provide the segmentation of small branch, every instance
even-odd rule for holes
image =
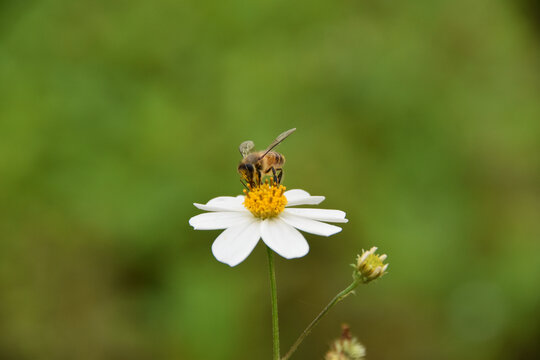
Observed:
[[[319,322],[324,315],[334,306],[339,302],[352,293],[355,288],[360,284],[360,280],[355,278],[355,280],[345,289],[336,295],[317,316],[306,328],[299,337],[289,350],[286,355],[281,358],[281,360],[288,360],[297,349],[302,342],[309,334],[312,330]]]

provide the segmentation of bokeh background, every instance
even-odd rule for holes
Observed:
[[[209,247],[219,231],[192,231],[187,220],[199,212],[191,203],[242,192],[236,171],[239,143],[250,138],[262,149],[278,134],[292,126],[299,129],[278,148],[287,158],[285,185],[328,197],[322,206],[347,210],[349,221],[343,232],[328,239],[307,235],[312,250],[304,259],[276,260],[283,352],[328,300],[350,282],[350,264],[362,249],[375,245],[389,255],[390,273],[380,281],[361,288],[326,317],[296,353],[296,359],[321,359],[345,321],[366,346],[369,359],[531,359],[540,357],[540,7],[535,0],[453,0],[444,1],[336,0],[180,1],[104,0],[90,1],[2,0],[0,10],[0,360],[211,359],[267,359],[271,358],[271,327],[266,255],[262,245],[243,263],[233,269],[214,260]]]

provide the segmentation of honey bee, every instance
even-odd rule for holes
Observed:
[[[274,183],[280,184],[282,179],[283,171],[282,167],[285,162],[285,157],[281,154],[272,150],[293,132],[297,129],[296,128],[292,128],[279,135],[266,149],[262,151],[250,152],[254,147],[253,141],[248,140],[240,144],[239,150],[243,158],[238,166],[238,170],[243,180],[253,187],[260,185],[262,181],[263,176],[267,175],[271,172]]]

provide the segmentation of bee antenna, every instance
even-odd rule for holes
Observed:
[[[249,191],[249,187],[247,185],[242,179],[239,180],[245,188]]]

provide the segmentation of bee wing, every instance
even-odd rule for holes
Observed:
[[[280,134],[267,148],[264,153],[259,159],[261,159],[269,152],[279,144],[292,133],[296,130],[296,128],[292,128]]]
[[[243,158],[245,158],[251,151],[254,147],[254,145],[253,141],[250,140],[242,142],[239,146],[239,150]]]

